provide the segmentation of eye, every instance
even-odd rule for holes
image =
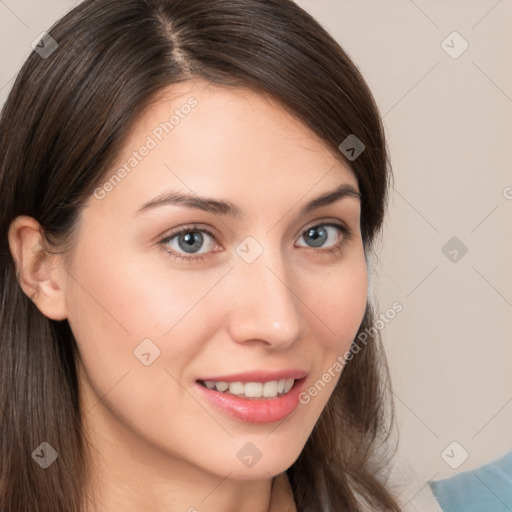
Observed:
[[[215,233],[209,229],[189,224],[165,237],[160,243],[168,254],[177,260],[195,262],[203,261],[209,252],[218,252],[220,246],[217,243]],[[342,224],[330,223],[325,223],[312,226],[303,231],[301,238],[305,239],[307,245],[298,244],[300,246],[315,249],[311,252],[325,255],[339,252],[352,237],[352,233],[348,227]]]
[[[160,242],[169,254],[177,259],[187,260],[191,260],[195,259],[199,260],[203,258],[201,254],[207,253],[215,249],[217,246],[214,233],[206,228],[200,228],[196,226],[187,226],[171,234],[165,238]]]
[[[327,223],[311,226],[303,232],[301,237],[305,240],[307,245],[298,244],[303,247],[320,248],[326,247],[326,250],[335,250],[340,248],[351,238],[351,232],[346,226],[339,224]],[[319,252],[326,252],[325,251],[317,251]]]

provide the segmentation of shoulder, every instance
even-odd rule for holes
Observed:
[[[480,511],[507,512],[512,509],[512,451],[502,457],[490,463],[471,471],[464,472],[446,479],[432,482],[431,487],[444,512],[475,512]]]

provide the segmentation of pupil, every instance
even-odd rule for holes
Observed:
[[[320,227],[315,227],[306,231],[306,236],[312,238],[312,246],[317,247],[321,246],[326,241],[327,237],[327,232],[324,228]]]
[[[180,248],[187,252],[191,253],[200,248],[202,244],[203,238],[202,234],[198,232],[192,232],[187,234],[179,236],[179,244]],[[183,245],[181,243],[182,241],[185,242]]]

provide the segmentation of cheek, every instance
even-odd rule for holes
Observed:
[[[188,435],[202,440],[192,452],[202,454],[211,440],[204,436],[204,422],[197,422],[204,412],[179,383],[188,364],[198,353],[198,347],[212,335],[206,331],[212,323],[205,319],[210,301],[201,301],[222,274],[206,276],[191,283],[190,277],[170,272],[160,265],[150,267],[142,261],[102,257],[101,265],[93,259],[83,258],[76,262],[71,272],[73,277],[69,295],[69,322],[78,346],[83,367],[83,408],[89,419],[103,423],[105,417],[115,417],[118,421],[113,428],[122,429],[126,427],[141,439],[147,439],[170,452],[181,451],[172,440],[181,439]],[[221,435],[213,422],[209,427],[217,435]],[[198,314],[203,322],[198,322]]]
[[[223,270],[202,273],[200,278],[192,278],[190,273],[183,271],[170,272],[166,261],[148,265],[147,258],[122,256],[121,252],[116,252],[112,243],[112,250],[105,254],[83,249],[82,254],[95,254],[95,257],[81,257],[75,260],[70,270],[71,279],[67,297],[69,315],[68,320],[76,340],[85,369],[96,394],[101,397],[128,371],[148,370],[144,363],[150,361],[151,372],[141,375],[141,382],[152,382],[156,371],[164,372],[168,368],[176,378],[180,378],[182,369],[198,352],[200,345],[211,336],[211,329],[221,312],[218,307],[219,301],[203,300],[223,275]]]
[[[324,349],[330,353],[348,349],[356,335],[366,310],[368,282],[366,263],[363,254],[361,258],[354,258],[326,274],[309,275],[302,288],[302,294],[306,298],[305,302],[310,306],[313,315],[317,317],[316,328],[325,333],[324,342]]]
[[[311,336],[315,343],[315,359],[314,372],[309,378],[299,400],[304,412],[311,420],[316,422],[332,393],[342,373],[348,352],[362,322],[367,304],[367,293],[368,281],[366,264],[362,251],[358,257],[349,260],[327,275],[315,276],[314,281],[306,280],[303,285],[303,293],[308,299],[308,305],[312,303],[312,318],[316,318]]]
[[[147,337],[162,338],[181,322],[215,283],[222,273],[203,273],[199,279],[191,278],[191,274],[180,270],[171,272],[165,263],[148,264],[148,258],[126,257],[116,257],[114,251],[107,255],[97,254],[97,258],[83,258],[75,264],[71,272],[73,278],[68,304],[71,317],[77,322],[87,319],[87,330],[96,337],[108,338],[110,344],[116,344],[121,338],[130,345]]]

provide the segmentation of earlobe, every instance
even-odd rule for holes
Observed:
[[[35,304],[44,315],[53,320],[63,320],[67,318],[67,314],[65,297],[64,276],[65,272],[58,261],[59,255],[52,254],[45,249],[45,245],[40,225],[34,218],[27,216],[18,216],[10,225],[8,236],[10,249],[16,265],[18,282],[23,291]]]

